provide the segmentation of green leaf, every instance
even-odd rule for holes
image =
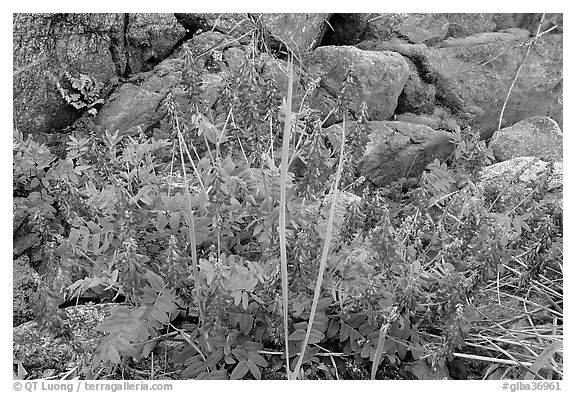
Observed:
[[[264,357],[263,357],[259,354],[255,352],[248,352],[247,355],[248,359],[252,362],[261,367],[266,367],[269,365],[268,364]]]
[[[106,354],[106,358],[110,361],[115,364],[120,364],[121,362],[120,354],[113,344],[112,344],[107,347]]]
[[[110,318],[112,319],[107,319],[100,323],[95,329],[97,331],[110,333],[123,331],[126,325],[126,320],[120,319]]]
[[[246,362],[253,376],[258,380],[262,379],[261,378],[261,373],[257,365],[253,362],[249,360],[246,361]]]
[[[304,339],[306,335],[306,331],[303,329],[298,329],[293,332],[293,333],[289,335],[288,340],[293,341],[299,341]]]
[[[175,212],[170,214],[170,220],[169,218],[170,227],[173,231],[177,231],[179,228],[181,213],[179,212]]]
[[[329,323],[328,329],[326,333],[327,338],[331,338],[335,336],[338,332],[340,328],[340,323],[335,319],[331,319]]]
[[[169,314],[177,313],[178,308],[175,303],[175,299],[173,295],[165,289],[162,292],[154,305],[159,307],[159,309]]]
[[[114,343],[115,348],[116,346],[117,351],[123,355],[133,356],[136,355],[137,351],[136,349],[128,340],[121,336],[118,336]]]
[[[242,291],[235,291],[234,294],[234,305],[239,305],[242,300]]]
[[[187,379],[195,379],[198,375],[204,371],[205,371],[205,367],[204,362],[200,359],[199,355],[198,358],[194,360],[182,371],[181,376],[182,378]]]
[[[99,254],[100,246],[100,241],[101,235],[98,233],[92,237],[92,246],[93,250],[92,250],[95,255],[97,255]]]
[[[171,322],[167,314],[160,309],[159,308],[155,303],[150,313],[153,318],[157,321],[165,325]]]
[[[525,374],[524,379],[527,380],[534,380],[534,374],[538,373],[542,367],[546,366],[557,352],[563,347],[563,342],[562,341],[551,344],[539,355],[530,368]]]
[[[232,372],[230,376],[230,379],[235,380],[239,380],[244,377],[249,370],[249,368],[246,361],[240,361],[236,366]]]
[[[310,332],[310,334],[308,344],[316,344],[322,341],[325,337],[325,335],[321,332],[313,328],[312,328]]]
[[[165,284],[163,279],[159,276],[150,270],[147,270],[145,276],[152,287],[156,292],[160,292],[164,288]]]
[[[235,357],[240,361],[246,360],[248,358],[247,355],[247,351],[240,346],[238,347],[233,349],[232,352]]]
[[[246,291],[242,291],[242,305],[245,311],[246,310],[248,309],[248,293]]]
[[[253,322],[254,318],[252,315],[244,314],[240,314],[238,318],[240,329],[243,333],[247,335],[249,334],[252,327]]]
[[[206,361],[206,365],[209,367],[213,368],[217,366],[222,360],[224,356],[224,352],[223,348],[219,348],[214,352],[207,357]]]
[[[163,231],[166,227],[168,224],[168,218],[167,218],[165,213],[163,212],[158,212],[157,221],[156,226],[158,231]]]
[[[222,370],[216,370],[212,372],[208,373],[209,372],[203,372],[197,376],[196,380],[228,380],[230,379],[228,374],[226,370],[224,369],[220,369]]]

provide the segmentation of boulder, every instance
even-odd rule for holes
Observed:
[[[491,186],[497,189],[503,189],[515,183],[521,182],[534,185],[536,180],[547,171],[551,167],[551,172],[548,180],[547,191],[561,190],[563,187],[563,162],[557,162],[551,163],[541,160],[536,157],[516,157],[505,161],[494,164],[487,167],[482,170],[481,179],[484,186]]]
[[[216,31],[201,33],[184,42],[178,50],[169,58],[164,60],[152,70],[134,75],[114,92],[99,111],[95,118],[95,123],[98,127],[112,131],[118,130],[122,133],[133,133],[140,128],[144,133],[153,134],[157,130],[161,131],[155,135],[161,138],[171,131],[172,123],[167,116],[164,100],[169,93],[183,114],[192,108],[192,102],[188,88],[187,78],[191,69],[198,73],[194,77],[199,86],[198,97],[207,108],[212,108],[220,98],[221,87],[231,81],[232,85],[240,74],[249,49],[239,44],[236,40]],[[255,59],[262,76],[272,76],[278,89],[284,92],[288,84],[287,62],[264,53]],[[294,78],[295,90],[299,84],[299,74],[295,71]]]
[[[326,21],[331,14],[315,13],[302,14],[292,13],[277,13],[257,14],[235,13],[216,14],[212,13],[200,13],[196,14],[176,14],[176,17],[182,25],[192,33],[202,30],[207,31],[216,31],[235,38],[242,44],[248,44],[253,36],[252,32],[259,23],[264,30],[262,38],[270,39],[266,45],[271,45],[271,49],[278,49],[284,44],[298,55],[308,52],[318,46],[327,27]]]
[[[499,161],[505,161],[516,157],[529,156],[537,157],[545,161],[563,161],[563,152],[562,150],[563,134],[560,128],[556,122],[548,117],[544,116],[536,116],[521,121],[509,127],[504,128],[494,134],[490,143],[490,145],[493,150],[495,158]]]
[[[139,128],[146,133],[157,127],[166,114],[162,107],[162,103],[168,93],[172,91],[180,81],[185,64],[182,58],[171,58],[163,61],[151,71],[135,75],[117,89],[109,98],[95,117],[96,126],[113,132],[117,130],[122,134],[133,132]]]
[[[365,51],[349,46],[324,46],[318,48],[304,59],[304,63],[312,78],[320,78],[319,86],[312,100],[312,107],[319,110],[325,118],[336,105],[336,101],[342,90],[346,73],[350,67],[353,71],[353,85],[349,87],[350,101],[349,108],[357,113],[362,101],[366,101],[369,120],[386,120],[392,116],[397,105],[398,98],[408,78],[409,68],[405,60],[398,53],[388,52]],[[325,124],[330,125],[336,123],[341,120],[339,115],[332,114]]]
[[[324,41],[324,45],[355,45],[364,40],[387,40],[400,39],[407,43],[424,43],[430,46],[448,37],[463,37],[479,33],[496,31],[511,28],[519,28],[528,30],[534,35],[542,14],[526,13],[455,13],[413,14],[343,13],[333,15],[330,21],[332,29],[327,32]],[[547,14],[541,32],[556,25],[554,32],[562,32],[563,18],[562,14]]]
[[[463,47],[487,44],[493,42],[498,42],[517,41],[522,40],[526,41],[530,36],[530,32],[527,30],[515,28],[511,28],[497,32],[485,32],[459,38],[449,38],[439,43],[436,47],[441,48],[454,46]]]
[[[367,123],[371,131],[370,136],[361,165],[361,174],[377,186],[384,186],[398,179],[419,176],[430,162],[437,158],[442,161],[448,158],[454,149],[452,133],[444,131],[437,131],[425,125],[394,121],[372,121]],[[338,124],[331,127],[339,127]]]
[[[262,14],[262,23],[264,27],[271,35],[272,40],[278,41],[287,46],[298,55],[306,53],[313,50],[319,45],[324,33],[328,27],[327,20],[331,15],[327,13],[290,13],[288,14]]]
[[[129,14],[126,29],[127,48],[129,73],[133,74],[151,69],[162,60],[168,57],[173,51],[175,47],[184,37],[186,32],[183,26],[177,22],[174,14],[160,13],[140,13],[138,14]]]
[[[435,130],[443,130],[451,132],[457,132],[461,130],[455,119],[450,116],[450,114],[440,108],[435,108],[434,114],[428,115],[419,115],[407,112],[395,116],[395,120],[398,121],[416,124],[422,124],[434,129]]]
[[[143,132],[147,132],[156,122],[155,114],[165,96],[162,92],[146,89],[148,88],[127,83],[120,86],[110,97],[106,104],[97,115],[94,123],[106,130],[113,132],[118,131],[123,135],[140,127]]]
[[[373,17],[368,21],[364,38],[368,40],[375,40],[386,41],[398,39],[408,43],[418,44],[423,43],[429,46],[433,45],[446,38],[448,32],[449,24],[448,20],[443,14],[423,13],[417,13],[401,14],[381,14]]]
[[[521,47],[526,41],[526,33],[516,30],[512,32],[486,33],[460,40],[460,45],[450,40],[444,41],[445,47],[431,49],[427,57],[430,67],[438,77],[442,91],[449,93],[446,97],[454,103],[464,102],[464,106],[459,107],[452,105],[453,109],[469,118],[471,126],[479,131],[483,138],[488,138],[497,129],[501,110],[518,69],[524,60],[521,71],[507,103],[503,118],[503,126],[507,126],[530,116],[547,115],[562,124],[562,95],[563,77],[562,58],[563,54],[562,35],[547,35],[540,38],[536,46],[524,61],[526,47]]]
[[[528,13],[446,13],[441,15],[449,21],[448,37],[464,37],[479,33],[497,31],[512,28],[528,29],[531,33],[535,33],[534,24],[538,23],[542,14]],[[556,14],[546,14],[549,15],[547,19],[558,20],[558,17],[552,17]],[[549,26],[549,23],[545,23],[544,26]]]

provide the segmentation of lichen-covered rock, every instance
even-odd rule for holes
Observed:
[[[323,116],[327,116],[336,106],[336,100],[344,85],[347,69],[352,68],[354,84],[348,87],[351,101],[349,109],[358,112],[362,101],[366,101],[369,120],[386,120],[392,116],[397,105],[398,98],[403,89],[409,74],[409,69],[405,60],[398,53],[389,52],[365,51],[349,46],[324,46],[318,48],[308,56],[305,57],[305,65],[313,78],[320,78],[320,84],[312,103],[313,107],[320,110]],[[339,116],[333,114],[325,124],[329,125],[341,121]]]
[[[44,370],[51,369],[55,372],[64,371],[71,362],[80,365],[89,363],[93,353],[104,334],[95,330],[96,326],[109,316],[111,308],[119,304],[87,304],[64,309],[64,316],[66,324],[66,333],[60,337],[55,337],[47,330],[40,330],[36,322],[31,321],[14,328],[13,337],[13,353],[14,359],[21,362],[32,378],[41,378]]]
[[[99,88],[92,93],[100,98],[107,96],[122,77],[151,68],[171,53],[175,45],[184,37],[185,31],[172,14],[141,14],[94,13],[90,14],[13,14],[13,95],[14,115],[15,123],[20,131],[36,135],[44,132],[59,131],[70,125],[82,115],[82,111],[67,103],[56,85],[67,83],[66,72],[74,78],[91,78]]]
[[[464,37],[478,33],[491,32],[512,28],[519,28],[528,30],[534,35],[542,14],[526,13],[430,13],[426,14],[370,13],[360,13],[344,14],[334,14],[330,21],[332,28],[326,34],[325,45],[354,45],[363,40],[392,40],[396,39],[414,43],[424,43],[430,46],[448,37]],[[553,31],[562,32],[563,14],[546,14],[545,21],[541,32],[556,25],[558,27]]]
[[[462,47],[479,45],[480,44],[487,44],[492,42],[526,40],[530,37],[530,32],[527,30],[515,28],[511,28],[497,32],[485,32],[459,38],[449,38],[439,43],[436,47],[441,48],[455,46]]]
[[[135,75],[122,85],[111,95],[95,117],[95,124],[99,127],[113,132],[117,130],[122,134],[132,132],[139,128],[145,133],[160,125],[166,114],[162,107],[162,103],[169,92],[173,91],[182,78],[182,73],[185,67],[184,53],[179,56],[167,59],[158,64],[153,70]]]
[[[549,162],[543,161],[536,157],[517,157],[509,160],[494,164],[483,169],[481,176],[481,184],[486,194],[498,195],[497,203],[506,211],[513,208],[522,201],[528,200],[534,193],[535,187],[544,187],[544,201],[554,206],[557,211],[561,212],[563,208],[563,162]]]
[[[497,189],[503,189],[517,182],[521,182],[535,185],[539,177],[550,169],[549,177],[547,183],[547,191],[559,190],[563,188],[563,162],[557,162],[551,163],[541,160],[536,157],[517,157],[509,160],[491,165],[483,169],[481,179],[484,185],[490,184]]]
[[[524,61],[526,47],[522,47],[526,40],[526,34],[512,33],[486,33],[460,40],[445,41],[455,45],[435,48],[424,51],[426,61],[437,80],[436,87],[445,94],[442,103],[469,120],[471,126],[480,132],[483,138],[488,138],[497,129],[501,110],[518,69],[524,60],[521,71],[508,100],[502,123],[504,127],[531,116],[543,115],[551,117],[562,126],[562,97],[563,75],[562,60],[563,54],[562,35],[547,35],[540,38],[537,45],[537,50],[532,50]]]
[[[446,40],[435,47],[429,48],[422,44],[411,44],[393,41],[364,41],[357,46],[361,49],[375,51],[393,51],[409,59],[417,68],[416,72],[412,70],[411,81],[400,100],[403,107],[399,107],[396,113],[401,113],[402,109],[417,112],[416,103],[421,92],[414,87],[420,80],[424,83],[434,85],[436,90],[435,106],[449,109],[461,125],[466,124],[479,131],[483,139],[489,138],[498,127],[501,110],[518,69],[524,60],[521,71],[508,100],[502,123],[504,127],[531,116],[542,115],[552,117],[562,128],[563,99],[562,34],[541,36],[538,41],[537,50],[532,50],[524,62],[527,31],[514,29],[497,33],[482,33],[475,36]]]
[[[430,162],[437,158],[441,161],[447,159],[454,149],[452,133],[442,131],[437,131],[425,125],[408,123],[396,121],[374,121],[367,123],[371,131],[370,140],[366,148],[361,167],[362,175],[378,186],[384,186],[398,179],[419,176]]]
[[[145,132],[154,124],[155,114],[165,96],[159,92],[149,90],[144,87],[127,83],[122,85],[112,94],[107,103],[98,114],[96,118],[96,124],[107,130],[114,132],[119,131],[124,134],[139,127]]]
[[[192,33],[200,30],[216,31],[235,38],[242,44],[247,44],[253,36],[252,32],[260,25],[265,31],[262,37],[271,40],[265,44],[278,48],[283,45],[287,45],[291,50],[300,55],[316,48],[319,44],[328,25],[326,21],[331,14],[319,13],[271,13],[261,14],[229,13],[219,14],[209,13],[187,14],[175,14],[180,23]]]
[[[502,162],[516,157],[531,156],[537,157],[545,161],[563,161],[563,153],[562,148],[563,134],[559,126],[554,120],[544,116],[536,116],[521,121],[511,126],[496,132],[493,136],[490,145],[493,150],[495,158]]]
[[[147,71],[154,67],[158,62],[167,57],[172,53],[177,43],[183,39],[186,33],[184,27],[176,21],[174,14],[158,13],[139,13],[129,15],[126,29],[127,47],[129,67],[130,74]]]
[[[56,88],[56,82],[63,79],[64,72],[68,71],[75,76],[79,73],[92,77],[96,81],[104,84],[103,95],[115,80],[116,76],[123,71],[121,66],[123,14],[13,14],[13,106],[15,124],[21,132],[36,134],[43,132],[61,129],[71,124],[80,116],[80,112],[66,102]]]
[[[450,24],[445,16],[441,14],[425,13],[412,13],[408,14],[403,13],[399,14],[380,14],[377,16],[372,16],[368,23],[364,37],[365,39],[378,40],[384,41],[398,39],[409,43],[418,44],[423,43],[427,45],[433,45],[446,38]]]
[[[277,14],[262,14],[262,23],[264,27],[272,35],[271,39],[280,42],[299,55],[306,53],[316,48],[319,44],[328,26],[326,22],[330,15],[326,13],[297,13]]]
[[[36,292],[40,279],[39,275],[32,268],[27,257],[23,256],[13,261],[13,326],[15,327],[34,318],[35,314],[31,311],[32,305],[31,306],[32,295]]]
[[[123,133],[134,133],[139,127],[143,132],[154,134],[159,137],[169,135],[173,122],[168,118],[164,100],[170,93],[178,108],[187,111],[192,105],[189,88],[189,77],[193,70],[198,85],[197,96],[206,108],[212,108],[221,96],[221,90],[226,83],[236,84],[244,66],[251,66],[254,61],[257,70],[264,78],[272,77],[278,90],[286,91],[288,84],[288,63],[263,52],[256,58],[250,58],[250,48],[239,44],[235,39],[215,31],[201,33],[188,40],[169,58],[162,61],[153,70],[134,75],[111,95],[95,117],[95,124],[100,128]],[[297,65],[294,74],[295,103],[297,101],[300,76]]]
[[[488,32],[492,32],[512,28],[516,28],[525,29],[535,33],[534,26],[534,21],[539,21],[542,14],[528,13],[447,13],[443,14],[438,14],[445,17],[449,23],[448,37],[464,37],[479,33]],[[544,26],[550,26],[546,22]],[[555,16],[554,20],[559,19]]]
[[[443,130],[451,132],[456,132],[460,131],[460,127],[456,120],[450,116],[450,114],[440,108],[435,108],[434,113],[430,115],[419,115],[407,112],[395,116],[395,120],[398,121],[416,124],[422,124],[427,126],[436,130]]]

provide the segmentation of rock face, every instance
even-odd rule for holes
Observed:
[[[328,26],[326,21],[331,15],[322,13],[312,14],[304,14],[290,13],[280,14],[276,13],[260,14],[230,13],[226,14],[201,13],[199,14],[176,14],[176,17],[182,25],[192,32],[203,30],[217,31],[238,39],[240,43],[245,44],[249,42],[252,37],[253,29],[261,25],[264,30],[264,34],[269,36],[270,44],[274,50],[278,48],[283,44],[299,55],[305,53],[317,47]]]
[[[13,14],[13,69],[14,115],[15,123],[22,132],[34,134],[62,129],[73,123],[82,113],[66,102],[56,88],[58,82],[63,84],[65,72],[76,78],[84,74],[102,86],[96,94],[104,98],[121,77],[127,76],[133,69],[139,71],[149,69],[164,56],[170,53],[174,46],[184,35],[184,30],[170,14],[141,14],[137,15],[119,14]]]
[[[453,38],[443,41],[434,47],[390,41],[366,41],[358,45],[361,49],[370,50],[393,51],[409,59],[417,68],[412,70],[409,81],[400,98],[397,114],[404,110],[421,114],[429,114],[432,106],[431,93],[435,90],[434,106],[447,108],[464,123],[479,131],[483,138],[489,138],[497,128],[501,110],[511,84],[524,57],[526,49],[523,45],[530,32],[523,30],[513,29],[508,31],[495,33],[483,33],[463,38]],[[503,127],[531,116],[540,115],[552,117],[562,128],[562,91],[563,83],[562,60],[562,35],[545,35],[539,39],[536,50],[532,50],[523,65],[518,79],[508,101],[503,118]]]
[[[173,14],[153,14],[139,13],[126,16],[127,21],[126,31],[129,74],[133,74],[151,69],[163,59],[169,56],[178,42],[184,38],[185,34],[185,30],[183,26],[179,24]]]
[[[164,60],[152,70],[135,75],[117,89],[108,99],[96,116],[95,123],[98,127],[112,131],[118,130],[121,134],[135,132],[139,128],[146,133],[153,133],[156,129],[166,133],[172,125],[164,104],[169,93],[180,108],[191,108],[192,102],[184,78],[191,67],[198,71],[199,97],[208,109],[217,103],[221,89],[227,81],[233,81],[241,74],[249,49],[239,44],[235,39],[215,31],[201,33],[186,41],[182,45],[170,58]],[[285,91],[288,85],[287,68],[286,62],[264,53],[255,59],[263,76],[272,76],[278,89]],[[300,82],[297,72],[294,77],[295,87]],[[195,60],[189,60],[195,56]]]
[[[519,47],[526,41],[527,33],[516,30],[508,33],[484,33],[455,42],[450,40],[444,41],[445,47],[431,49],[428,58],[431,69],[435,70],[443,91],[449,93],[447,105],[452,105],[455,110],[470,119],[472,127],[478,130],[484,138],[489,137],[498,127],[498,119],[509,89],[518,69],[524,58],[526,48]],[[537,50],[532,50],[526,60],[507,103],[503,119],[503,126],[512,124],[529,116],[544,115],[551,117],[561,125],[562,117],[562,102],[561,98],[563,82],[562,61],[562,35],[548,35],[540,38],[537,45]]]
[[[451,133],[443,131],[437,131],[425,125],[395,121],[368,122],[371,132],[369,141],[362,162],[362,175],[378,186],[384,186],[399,178],[419,176],[423,172],[427,165],[435,159],[444,160],[449,157],[454,148],[452,142],[453,138]]]
[[[563,135],[557,123],[553,120],[544,116],[536,116],[521,121],[509,127],[502,129],[494,134],[490,145],[493,150],[495,158],[502,162],[516,157],[529,156],[537,157],[545,161],[563,161],[562,145]]]
[[[376,17],[372,17],[367,25],[364,39],[386,41],[396,39],[400,39],[406,42],[416,44],[423,43],[427,45],[433,45],[446,38],[450,24],[447,18],[441,14],[415,14],[381,14]]]
[[[132,131],[136,131],[139,126],[144,133],[161,120],[161,104],[170,90],[177,84],[181,76],[182,63],[174,58],[163,62],[151,72],[146,80],[139,80],[135,78],[134,83],[126,83],[119,87],[110,97],[107,102],[98,113],[95,119],[95,123],[102,128],[113,132],[117,130],[123,134]]]
[[[121,64],[123,15],[119,14],[14,14],[13,19],[13,63],[14,120],[18,128],[25,133],[37,133],[63,128],[69,125],[79,116],[78,111],[66,103],[56,89],[56,81],[63,77],[63,71],[73,70],[91,77],[107,86],[115,82],[115,78],[124,71]]]
[[[327,116],[336,105],[336,100],[342,89],[347,69],[352,68],[354,76],[353,85],[349,87],[351,105],[355,110],[359,109],[362,101],[366,101],[369,120],[386,120],[392,116],[397,105],[398,98],[407,80],[409,73],[409,69],[405,60],[398,53],[388,52],[364,51],[348,46],[339,47],[333,46],[319,47],[305,59],[305,64],[313,79],[320,77],[320,86],[313,100],[312,106],[320,110],[323,116]],[[333,124],[341,120],[338,116],[332,115],[326,123],[328,125]]]
[[[262,21],[263,25],[270,33],[273,39],[279,40],[286,45],[297,54],[304,54],[316,48],[319,44],[328,26],[326,22],[330,15],[325,13],[320,13],[316,14],[263,14]]]
[[[526,13],[452,13],[420,14],[416,13],[404,14],[400,13],[392,14],[360,13],[352,14],[336,14],[329,20],[332,28],[326,35],[324,45],[354,45],[364,40],[400,40],[406,43],[424,43],[428,45],[432,45],[448,37],[463,37],[484,32],[491,32],[511,28],[519,28],[528,30],[534,35],[542,14]],[[562,14],[547,14],[541,31],[545,31],[553,26],[557,26],[555,32],[562,32],[563,18]]]

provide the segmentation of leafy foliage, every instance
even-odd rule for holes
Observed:
[[[279,237],[280,195],[281,98],[273,78],[247,57],[238,71],[209,85],[198,83],[197,54],[191,53],[185,58],[189,68],[181,83],[191,98],[192,112],[169,96],[164,103],[173,128],[170,138],[158,139],[107,132],[103,135],[70,135],[64,158],[56,157],[48,148],[19,133],[14,135],[14,188],[28,199],[34,230],[40,234],[47,266],[35,310],[43,324],[59,330],[57,302],[61,288],[72,298],[90,291],[126,298],[97,329],[108,334],[93,356],[92,369],[122,367],[128,358],[147,358],[157,344],[174,333],[183,346],[173,361],[182,367],[181,378],[216,379],[262,378],[262,368],[280,369],[279,355],[283,340]],[[373,190],[356,172],[368,138],[366,107],[354,108],[355,124],[344,139],[326,134],[316,112],[305,104],[294,116],[294,141],[290,141],[290,155],[305,164],[304,172],[290,173],[286,181],[286,230],[289,276],[289,365],[294,369],[311,317],[315,283],[327,230],[332,230],[324,280],[302,362],[309,367],[321,367],[323,353],[335,348],[362,365],[372,364],[373,378],[380,364],[395,365],[410,358],[447,357],[462,345],[476,314],[469,302],[503,267],[524,252],[527,256],[525,284],[544,267],[548,258],[561,258],[562,225],[560,212],[545,199],[545,177],[525,196],[479,187],[481,168],[493,158],[483,142],[469,130],[455,135],[456,150],[450,162],[431,162],[418,187],[401,196],[398,188]],[[97,86],[90,77],[68,77],[76,94],[58,86],[64,98],[75,107],[92,109],[99,103]],[[330,192],[339,158],[345,159],[342,181],[347,189],[336,202],[333,227],[328,225]],[[347,71],[337,109],[347,111],[347,92],[354,79],[352,70]],[[198,92],[210,88],[219,99],[206,101]],[[401,197],[403,209],[394,208]],[[344,155],[338,150],[344,142]]]

